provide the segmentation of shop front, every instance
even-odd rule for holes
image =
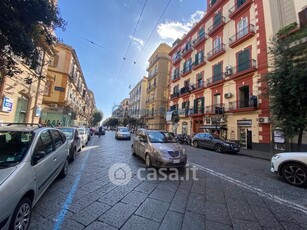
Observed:
[[[241,148],[248,149],[252,149],[252,121],[251,119],[248,119],[244,120],[237,120],[238,134],[239,135],[238,137],[239,143],[240,141]]]

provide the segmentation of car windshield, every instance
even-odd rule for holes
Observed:
[[[127,128],[119,128],[118,131],[121,132],[129,132]]]
[[[67,139],[72,139],[73,137],[73,129],[71,128],[59,128],[65,135]]]
[[[172,134],[168,132],[149,132],[149,139],[151,143],[175,143],[176,141],[176,140]]]
[[[220,135],[213,134],[212,135],[215,139],[219,139],[223,141],[226,141],[224,138],[219,136]]]
[[[85,134],[85,130],[83,129],[78,129],[79,133],[79,135],[84,135]]]
[[[19,163],[23,159],[27,152],[33,140],[34,134],[33,132],[8,131],[4,132],[0,131],[0,167],[6,167]]]

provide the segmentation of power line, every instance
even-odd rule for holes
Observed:
[[[145,47],[147,44],[149,40],[155,31],[155,30],[158,25],[160,21],[164,15],[172,0],[169,0],[163,11],[155,25],[152,30],[149,36],[145,42],[144,45],[141,50],[139,54],[134,62],[134,64],[130,70],[128,74],[129,75],[132,71],[134,67],[134,66],[138,61],[138,60],[140,57],[145,48]]]
[[[132,41],[131,37],[130,40],[130,41],[128,46],[124,57],[123,56],[123,60],[121,66],[121,67],[116,78],[117,79],[121,73],[124,63],[126,59],[126,57],[128,54]],[[136,25],[134,30],[133,33],[132,37],[134,37],[135,34],[138,26],[140,22],[140,20],[144,11],[145,7],[147,3],[147,0],[145,0],[145,1],[140,14]],[[135,61],[134,64],[136,63]]]

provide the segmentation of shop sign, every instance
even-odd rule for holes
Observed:
[[[237,120],[237,125],[240,126],[251,126],[252,124],[252,120]]]
[[[13,103],[13,99],[6,97],[4,97],[3,100],[2,111],[5,112],[11,112],[12,110]]]
[[[65,88],[56,86],[53,88],[58,91],[64,92],[65,90]]]
[[[41,111],[42,111],[41,107],[36,107],[36,111],[35,115],[36,117],[40,117],[41,115]]]

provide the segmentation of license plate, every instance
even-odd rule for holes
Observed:
[[[238,148],[234,148],[234,150],[238,150]]]
[[[177,160],[173,160],[173,163],[180,163],[180,160],[178,158]]]

